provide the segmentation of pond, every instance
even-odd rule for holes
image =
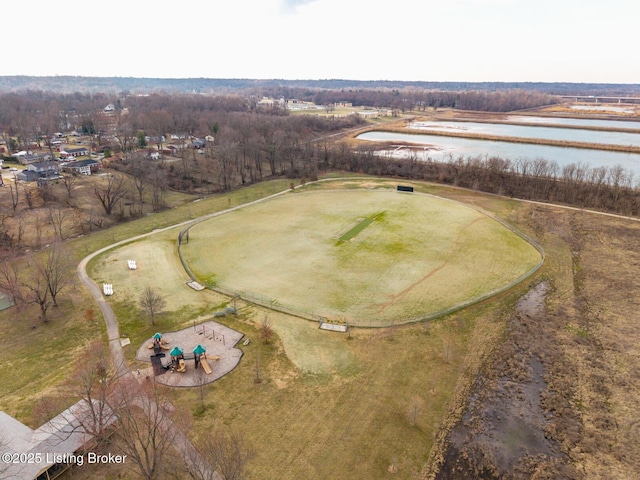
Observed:
[[[504,137],[515,137],[531,139],[541,139],[609,145],[640,146],[640,133],[613,131],[595,131],[595,130],[540,126],[529,126],[509,124],[501,124],[474,122],[430,121],[412,122],[408,128],[424,131],[432,131],[494,135]]]
[[[580,118],[558,117],[545,117],[533,116],[511,115],[506,118],[511,122],[534,123],[574,126],[595,127],[600,127],[613,128],[621,130],[640,130],[640,121],[611,120],[605,119],[592,119]]]
[[[571,164],[582,164],[592,168],[622,166],[625,170],[633,172],[635,177],[640,177],[640,154],[576,148],[498,141],[492,141],[424,134],[415,134],[375,131],[359,134],[356,139],[377,142],[386,142],[411,143],[424,146],[422,151],[417,154],[419,159],[431,159],[439,161],[460,157],[497,156],[510,160],[543,158],[550,161],[554,161],[561,167]],[[393,155],[400,156],[407,155],[407,151],[400,148]]]

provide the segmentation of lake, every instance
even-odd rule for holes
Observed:
[[[568,117],[543,117],[516,115],[511,115],[506,118],[510,121],[515,123],[519,122],[528,123],[541,123],[559,125],[593,127],[600,127],[613,128],[623,130],[631,130],[633,129],[640,130],[640,122],[634,121],[595,119],[567,118]]]
[[[584,164],[592,168],[621,166],[626,170],[633,172],[635,178],[640,178],[640,154],[576,148],[496,141],[492,141],[424,134],[417,133],[413,134],[377,131],[373,131],[358,135],[356,139],[379,142],[408,142],[425,146],[423,150],[417,157],[424,159],[429,158],[438,161],[459,157],[498,156],[506,159],[515,160],[522,158],[534,159],[543,158],[557,163],[561,168],[571,163]],[[402,151],[398,150],[395,155],[402,156]],[[595,135],[607,132],[589,132]],[[564,129],[569,132],[574,130]]]
[[[531,139],[543,139],[573,142],[580,142],[607,145],[640,146],[640,133],[613,131],[597,131],[585,129],[569,129],[560,127],[530,126],[473,122],[433,121],[424,121],[420,122],[413,122],[407,126],[411,129],[426,131],[436,131],[458,133],[466,133],[492,135],[504,137],[515,137]]]

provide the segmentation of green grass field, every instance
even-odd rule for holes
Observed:
[[[405,194],[385,190],[366,190],[300,191],[253,205],[195,225],[182,249],[183,256],[196,276],[204,282],[258,297],[294,310],[360,326],[379,326],[428,318],[501,290],[534,269],[541,262],[541,255],[532,245],[491,217],[460,203],[429,195]]]
[[[452,411],[463,399],[485,353],[497,342],[503,327],[501,319],[525,285],[489,301],[431,322],[399,328],[352,330],[349,335],[319,330],[316,324],[240,302],[239,315],[224,318],[222,322],[252,338],[236,371],[206,387],[206,411],[201,413],[198,389],[172,389],[173,403],[194,421],[188,435],[194,439],[227,428],[239,433],[257,452],[248,467],[246,479],[388,478],[391,464],[399,471],[393,478],[417,479]],[[245,230],[273,222],[296,235],[280,239],[291,243],[311,236],[315,246],[342,253],[335,262],[343,269],[353,268],[357,259],[371,275],[380,267],[376,263],[397,251],[409,255],[435,248],[436,237],[413,237],[401,248],[403,236],[392,229],[430,223],[436,229],[451,225],[491,225],[529,252],[528,244],[512,237],[497,222],[461,204],[433,197],[388,192],[394,181],[370,179],[307,185],[305,192],[284,194],[281,202],[268,202],[221,216],[218,220],[232,221],[236,214],[246,213],[253,223],[241,225]],[[177,257],[176,241],[180,227],[111,249],[90,262],[90,274],[96,281],[113,283],[115,295],[108,298],[117,315],[121,332],[130,336],[133,347],[124,348],[130,360],[137,345],[156,331],[174,330],[213,316],[228,299],[208,290],[197,292],[186,286],[187,277]],[[73,367],[74,352],[88,339],[105,333],[100,317],[90,323],[81,317],[85,308],[94,305],[80,286],[73,310],[34,330],[28,328],[33,322],[17,322],[0,313],[0,334],[10,339],[8,357],[17,360],[0,374],[4,387],[0,405],[23,420],[36,399],[51,393]],[[289,181],[261,184],[173,209],[72,241],[79,256],[122,238],[243,203],[288,187]],[[154,327],[138,307],[139,294],[147,284],[164,294],[168,305]],[[117,471],[117,465],[104,465],[92,476],[83,468],[71,478],[129,478],[130,470]],[[277,335],[268,346],[260,341],[258,329],[263,318],[269,319]],[[491,210],[508,219],[515,202],[490,198]],[[303,204],[310,231],[289,223],[297,219],[292,206]],[[313,210],[319,199],[340,199],[341,207],[329,205],[331,215]],[[235,264],[266,257],[265,251],[243,249],[245,258],[236,257]],[[352,202],[345,187],[364,198],[373,192],[372,201],[346,208]],[[464,214],[454,222],[437,213],[446,207]],[[325,265],[307,265],[305,275],[327,274]],[[224,251],[222,242],[201,245],[207,254]],[[357,235],[337,246],[338,239],[358,226]],[[17,359],[44,355],[45,361],[18,363]],[[272,266],[265,278],[277,280],[278,265]],[[463,228],[448,244],[454,246],[465,237]],[[438,186],[415,184],[424,191],[441,192]],[[136,259],[139,270],[129,271],[125,260]],[[290,258],[290,264],[306,263],[310,256]],[[384,241],[386,251],[375,252],[375,241]],[[362,221],[382,212],[386,213],[365,226]],[[210,272],[207,277],[222,282],[221,272]],[[199,239],[191,233],[191,247]],[[264,207],[266,219],[256,214]],[[291,285],[292,277],[281,277]],[[473,197],[476,204],[485,197]]]

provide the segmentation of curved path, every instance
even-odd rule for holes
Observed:
[[[126,362],[123,349],[120,342],[120,335],[117,320],[113,311],[109,304],[105,299],[100,288],[88,275],[86,269],[89,261],[101,254],[118,246],[158,233],[204,220],[280,196],[290,191],[290,188],[254,201],[176,224],[123,240],[104,247],[90,254],[81,260],[77,267],[77,274],[81,282],[86,285],[99,307],[104,317],[107,330],[110,352],[117,370],[118,378],[125,377],[135,378]],[[203,465],[210,478],[221,480],[219,476],[200,455],[187,437],[180,433],[175,444],[177,450],[182,454],[185,461],[190,461],[202,472]],[[516,199],[523,202],[547,206],[551,206],[571,210],[626,219],[636,221],[640,221],[637,218],[567,206],[528,200]],[[318,180],[317,182],[365,179],[371,179],[371,177],[348,177],[346,178],[330,178]],[[175,426],[171,425],[174,432],[180,432]],[[448,187],[465,190],[460,187]],[[485,194],[499,197],[501,195]],[[294,188],[299,188],[304,185],[299,185]],[[308,185],[316,182],[307,182]]]
[[[88,255],[80,261],[77,267],[77,275],[81,282],[86,286],[97,303],[103,315],[107,330],[110,353],[114,362],[118,378],[136,378],[127,364],[122,346],[120,342],[120,334],[117,320],[111,307],[104,297],[100,287],[89,276],[86,269],[89,262],[97,256],[118,246],[169,230],[201,221],[258,203],[288,193],[290,188],[282,191],[244,204],[189,220],[119,241],[102,248]],[[193,470],[201,473],[203,477],[213,480],[223,480],[219,476],[188,439],[172,422],[168,421],[164,426],[175,438],[174,445],[176,449],[191,466]],[[299,185],[294,188],[303,187]]]
[[[110,352],[116,367],[117,378],[136,378],[131,371],[126,362],[122,348],[117,320],[112,309],[103,296],[100,288],[88,275],[86,269],[88,262],[96,256],[119,245],[171,228],[176,228],[172,226],[165,229],[155,231],[115,243],[90,254],[79,263],[77,269],[78,278],[85,284],[98,304],[105,320],[108,336]],[[185,462],[195,471],[200,473],[202,477],[214,480],[222,480],[208,462],[201,455],[185,435],[167,418],[160,427],[174,436],[173,446],[182,456]],[[144,402],[142,406],[147,407],[149,402]],[[158,408],[153,403],[150,408]]]

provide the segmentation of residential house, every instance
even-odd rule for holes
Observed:
[[[52,179],[59,178],[59,166],[57,162],[48,161],[50,162],[33,163],[28,165],[27,168],[17,175],[18,180],[27,181],[37,181],[40,183],[45,182]]]
[[[111,112],[115,111],[115,106],[111,103],[104,107],[103,111],[109,113],[107,112]]]
[[[188,147],[194,149],[200,149],[204,148],[206,143],[205,140],[201,139],[196,139],[194,140],[188,144]]]
[[[30,152],[25,153],[27,154],[16,155],[19,162],[23,165],[27,165],[35,163],[39,163],[48,162],[54,159],[50,153],[38,153],[34,154]]]
[[[74,173],[84,175],[90,175],[99,171],[102,167],[102,162],[96,160],[90,159],[81,160],[68,162],[61,165],[62,172]]]
[[[16,175],[17,180],[25,182],[34,182],[38,180],[39,176],[40,175],[36,172],[31,170],[23,170]]]
[[[166,145],[161,151],[161,153],[165,155],[174,155],[178,152],[179,148],[177,146],[173,145]]]
[[[167,139],[163,136],[145,136],[145,140],[148,145],[154,144],[158,145],[164,143]]]
[[[76,158],[82,156],[89,156],[89,149],[85,147],[74,147],[72,148],[66,148],[60,152],[61,158],[66,159],[70,157]]]

